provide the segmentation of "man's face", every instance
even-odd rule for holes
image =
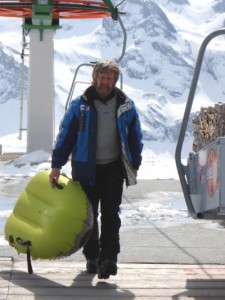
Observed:
[[[111,92],[112,90],[115,86],[115,76],[114,72],[109,72],[105,73],[99,73],[96,80],[96,89],[98,93],[102,98],[106,98]]]

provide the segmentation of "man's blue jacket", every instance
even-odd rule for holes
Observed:
[[[96,142],[97,120],[97,113],[93,101],[94,101],[93,96],[96,87],[92,86],[87,89],[83,95],[73,100],[60,125],[60,129],[52,157],[52,168],[60,168],[67,163],[68,159],[71,153],[72,175],[73,180],[79,181],[83,185],[95,185],[96,155]],[[120,140],[120,157],[122,164],[127,186],[130,185],[136,184],[136,178],[133,170],[138,170],[142,159],[141,153],[143,147],[141,130],[139,118],[133,101],[127,98],[127,97],[120,89],[115,88],[114,94],[117,101],[117,120],[118,132]]]

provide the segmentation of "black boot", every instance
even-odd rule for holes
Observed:
[[[98,266],[98,259],[87,259],[86,267],[87,273],[92,274],[97,274]]]
[[[111,276],[109,275],[116,275],[117,273],[117,266],[115,262],[110,260],[105,260],[101,262],[100,263],[98,267],[98,278],[101,279],[107,279]]]

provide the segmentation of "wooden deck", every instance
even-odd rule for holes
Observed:
[[[205,300],[225,300],[225,266],[221,265],[188,265],[166,264],[118,264],[119,269],[117,276],[113,276],[106,280],[100,280],[95,276],[90,275],[85,272],[85,264],[61,260],[51,261],[32,261],[34,274],[30,275],[27,272],[27,266],[26,261],[14,261],[10,258],[4,257],[0,257],[0,299],[13,300],[47,299],[60,300],[70,299],[85,300],[137,300],[167,300],[171,299]]]

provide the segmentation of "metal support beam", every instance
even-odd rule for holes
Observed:
[[[31,29],[29,34],[30,40],[29,76],[28,104],[27,127],[27,153],[40,149],[51,152],[53,146],[54,118],[54,44],[53,42],[54,30],[49,29],[43,31],[43,40],[40,40],[40,31]]]

